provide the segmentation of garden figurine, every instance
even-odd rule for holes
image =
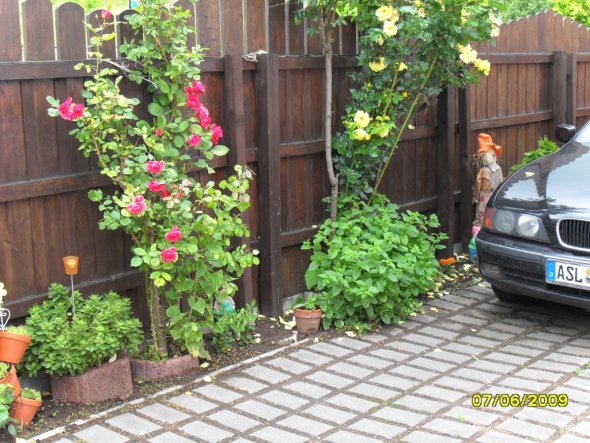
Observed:
[[[501,167],[498,165],[497,160],[501,155],[502,151],[502,147],[494,143],[490,135],[483,133],[479,133],[477,141],[477,150],[474,157],[478,170],[473,190],[473,202],[477,204],[475,216],[474,225],[481,227],[483,224],[485,209],[491,195],[503,179]]]

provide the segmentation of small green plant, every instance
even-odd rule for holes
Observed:
[[[99,366],[120,351],[136,351],[144,338],[140,321],[131,316],[130,300],[111,292],[101,295],[92,295],[84,299],[79,291],[75,291],[76,315],[72,316],[69,290],[61,284],[50,285],[48,299],[30,309],[26,324],[31,332],[32,341],[21,365],[23,371],[34,377],[42,368],[49,374],[64,375],[78,375],[93,367]]]
[[[18,326],[11,326],[7,327],[6,331],[10,333],[16,334],[18,335],[29,336],[30,334],[26,326],[22,325]]]
[[[386,324],[401,321],[421,306],[418,295],[431,288],[439,267],[434,252],[446,235],[429,233],[440,226],[435,215],[428,217],[416,212],[399,213],[397,205],[391,203],[383,196],[371,204],[361,202],[354,205],[348,210],[341,213],[335,221],[327,220],[320,228],[313,240],[305,243],[303,248],[312,250],[311,262],[305,276],[308,289],[321,293],[320,306],[324,313],[322,325],[326,328],[333,324],[339,329],[345,326],[362,327],[364,323],[379,321]]]
[[[7,376],[10,369],[10,365],[6,363],[2,362],[0,364],[0,380],[6,377]]]
[[[292,305],[290,309],[297,309],[295,308],[310,310],[314,310],[319,308],[321,300],[319,294],[313,294],[306,297],[299,296]]]
[[[16,437],[17,433],[17,428],[15,426],[18,422],[10,417],[10,409],[12,404],[14,400],[14,389],[12,385],[8,383],[4,384],[0,384],[0,429],[6,428],[12,436]]]
[[[521,162],[514,165],[510,168],[510,173],[513,173],[535,160],[555,152],[559,151],[559,146],[545,136],[538,140],[538,149],[530,151],[525,153]]]
[[[23,389],[20,394],[22,398],[24,398],[32,400],[38,400],[38,401],[42,400],[42,396],[40,392],[40,391],[37,390],[32,388],[23,388]]]
[[[213,333],[213,343],[218,352],[225,352],[229,351],[234,343],[241,345],[254,342],[252,332],[254,329],[257,318],[257,313],[254,300],[242,309],[231,312],[225,312],[221,315],[217,317],[212,329]]]

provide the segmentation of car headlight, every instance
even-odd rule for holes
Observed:
[[[536,240],[539,241],[550,242],[542,221],[539,217],[529,214],[511,211],[503,209],[490,208],[486,208],[484,222],[484,227],[489,230],[498,232],[504,234]]]

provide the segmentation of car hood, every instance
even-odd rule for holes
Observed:
[[[590,217],[590,188],[588,188],[590,171],[590,144],[572,141],[553,154],[544,157],[524,167],[508,178],[501,184],[496,193],[493,202],[493,207],[498,207],[535,212],[540,211],[548,211],[550,215],[569,216],[583,216]]]

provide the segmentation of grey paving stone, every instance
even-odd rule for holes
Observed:
[[[519,346],[515,345],[508,345],[501,348],[501,352],[510,353],[523,356],[532,357],[537,357],[544,352],[543,350],[535,349],[528,347]]]
[[[289,354],[289,357],[294,358],[303,362],[303,363],[315,365],[323,365],[329,363],[333,359],[316,352],[312,352],[308,350],[304,349],[299,350]]]
[[[401,375],[407,377],[416,379],[421,381],[425,381],[429,379],[438,375],[436,372],[428,371],[412,367],[410,366],[402,365],[397,367],[396,367],[388,372],[394,375]]]
[[[529,365],[530,368],[535,369],[546,370],[564,373],[571,373],[575,371],[578,367],[573,364],[567,364],[543,360],[539,360],[534,362]]]
[[[414,426],[428,418],[428,415],[414,412],[394,407],[384,407],[371,414],[371,416],[382,419],[388,421],[399,423],[406,426]]]
[[[556,440],[555,439],[555,443],[587,443],[589,439],[580,437],[570,434],[566,434]]]
[[[466,315],[455,315],[448,318],[449,321],[454,322],[463,323],[468,325],[481,326],[489,322],[488,321],[488,320]]]
[[[309,400],[301,397],[290,394],[278,390],[274,390],[261,395],[259,398],[267,401],[273,404],[286,407],[290,409],[298,409],[304,405],[308,404]]]
[[[475,441],[485,443],[530,443],[530,440],[526,440],[522,438],[495,431],[489,431],[484,434]]]
[[[448,300],[442,299],[439,298],[434,300],[428,301],[427,306],[434,306],[438,308],[452,312],[458,311],[462,309],[464,309],[465,306],[461,304],[457,304],[452,302]]]
[[[424,355],[425,358],[430,358],[447,361],[459,365],[473,359],[471,355],[460,354],[450,350],[438,349]]]
[[[551,409],[541,408],[526,407],[516,413],[514,417],[518,419],[527,419],[542,424],[552,424],[561,428],[570,423],[575,417],[554,411],[561,411],[561,409],[549,410]]]
[[[106,420],[106,423],[129,433],[136,435],[144,435],[156,431],[162,427],[157,424],[133,414],[129,413],[125,413]]]
[[[553,325],[543,328],[543,330],[547,332],[552,333],[571,336],[576,334],[580,331],[568,326],[573,326],[573,319],[569,318],[567,320],[563,320],[557,319],[556,323],[563,321],[567,322],[568,327]],[[584,328],[587,328],[587,319],[584,322]]]
[[[572,432],[584,435],[590,437],[590,422],[586,421],[584,421],[571,428],[570,431]]]
[[[549,351],[557,345],[555,343],[543,341],[525,336],[516,340],[511,343],[517,346],[528,347],[538,349],[545,351]]]
[[[288,442],[299,443],[303,443],[308,441],[308,437],[304,437],[290,432],[279,429],[275,427],[268,426],[251,434],[252,436],[267,442],[276,443],[284,443]]]
[[[457,401],[465,396],[464,392],[459,392],[456,390],[452,390],[429,385],[418,388],[412,393],[435,399],[449,402],[453,402]]]
[[[426,334],[431,335],[435,337],[439,337],[444,339],[451,340],[458,336],[460,333],[453,331],[449,331],[445,329],[440,328],[431,326],[425,326],[420,331],[421,334]]]
[[[527,329],[527,328],[501,322],[495,322],[497,323],[493,323],[488,326],[491,329],[496,329],[502,332],[510,333],[516,335],[524,333]]]
[[[530,392],[542,392],[549,388],[550,383],[546,382],[540,382],[532,380],[524,379],[517,377],[509,377],[500,381],[496,384],[503,386],[507,386],[516,389],[522,389],[526,388]]]
[[[590,396],[588,396],[587,392],[576,389],[572,389],[562,385],[555,389],[553,393],[560,394],[567,394],[569,402],[567,408],[572,413],[577,404],[581,404],[586,405],[590,404]]]
[[[341,361],[327,367],[327,369],[350,377],[357,378],[365,378],[371,375],[375,371],[365,368],[361,368],[357,365],[349,364]]]
[[[471,345],[489,349],[498,346],[502,344],[502,342],[496,340],[492,340],[474,335],[468,335],[470,336],[463,337],[458,340],[458,342],[465,343]]]
[[[526,368],[519,371],[513,374],[518,377],[527,378],[543,381],[554,382],[563,377],[563,374],[558,373],[545,370],[539,370]]]
[[[207,384],[193,390],[197,393],[214,400],[224,403],[230,403],[243,397],[242,395],[228,389],[218,386],[214,384]]]
[[[329,386],[338,389],[342,389],[356,382],[354,380],[343,377],[323,371],[317,371],[305,377],[306,380]]]
[[[348,388],[348,392],[352,392],[371,399],[377,399],[383,401],[388,400],[400,394],[400,392],[392,389],[386,389],[381,387],[366,383],[362,383],[349,389]]]
[[[411,333],[404,336],[404,340],[405,340],[417,343],[423,346],[435,347],[444,342],[444,340],[426,335],[421,334],[417,333]]]
[[[397,400],[392,404],[395,405],[400,406],[414,410],[414,411],[425,412],[433,414],[439,411],[448,405],[447,403],[431,400],[426,399],[413,395],[406,395]]]
[[[251,440],[248,440],[243,438],[239,438],[231,441],[233,442],[230,443],[255,443]]]
[[[314,384],[299,381],[297,382],[290,383],[283,385],[283,388],[293,392],[299,395],[303,395],[314,399],[318,399],[327,395],[331,393],[331,390],[324,388]]]
[[[321,352],[330,356],[338,357],[342,357],[351,354],[353,351],[350,349],[341,346],[337,346],[333,344],[324,342],[321,342],[308,346],[308,349],[312,351],[317,351]]]
[[[509,418],[498,426],[498,429],[504,429],[515,434],[529,438],[533,438],[547,441],[546,440],[551,436],[552,436],[556,429],[544,426],[537,425],[521,420],[514,418]]]
[[[417,443],[435,442],[440,443],[457,443],[461,441],[461,440],[453,438],[430,433],[425,432],[421,431],[414,431],[401,439],[402,442]]]
[[[208,401],[191,395],[182,394],[168,399],[168,401],[174,404],[198,414],[206,412],[218,406],[218,405]]]
[[[514,355],[496,351],[486,355],[485,358],[488,360],[494,361],[501,362],[514,365],[519,366],[524,364],[532,358]]]
[[[445,372],[455,367],[455,365],[441,362],[437,360],[423,357],[419,357],[406,362],[407,365],[416,366],[416,367],[439,372]]]
[[[262,390],[268,387],[268,385],[259,382],[253,379],[248,377],[236,376],[231,377],[219,379],[219,383],[220,382],[238,390],[244,391],[251,394]]]
[[[492,412],[484,411],[476,408],[470,407],[456,406],[444,414],[445,416],[453,418],[457,420],[476,425],[485,426],[489,426],[498,419],[502,417],[502,415]]]
[[[431,430],[453,437],[461,437],[465,439],[474,435],[480,431],[479,427],[457,421],[450,420],[442,418],[435,418],[435,419],[422,425],[422,427]]]
[[[426,324],[430,323],[436,320],[436,317],[432,317],[433,313],[431,312],[425,315],[418,315],[415,317],[411,317],[409,321],[410,322],[414,322]]]
[[[312,366],[306,365],[293,360],[284,357],[280,357],[266,362],[265,364],[272,366],[281,370],[289,372],[294,374],[299,375],[308,371],[312,369]]]
[[[384,346],[390,347],[397,350],[414,354],[419,354],[429,349],[428,347],[418,345],[414,343],[401,341],[395,341],[397,342],[388,343]]]
[[[107,441],[110,443],[122,443],[130,440],[126,437],[100,425],[93,425],[74,434],[75,437],[88,443],[103,443]]]
[[[479,382],[476,382],[458,378],[446,376],[433,380],[433,384],[439,385],[459,391],[470,393],[476,392],[483,388],[484,384]]]
[[[164,405],[160,403],[156,403],[137,410],[140,413],[158,421],[166,423],[174,423],[188,419],[190,416],[173,408]]]
[[[282,415],[287,413],[287,411],[269,405],[255,400],[248,400],[233,406],[235,408],[250,414],[264,419],[268,421],[273,420],[278,417]]]
[[[349,432],[340,430],[334,434],[324,438],[323,440],[326,441],[336,443],[379,443],[383,440],[379,440],[371,438],[354,433]]]
[[[276,384],[281,383],[285,381],[291,377],[291,375],[272,369],[262,365],[257,365],[245,369],[242,372],[253,377],[266,382],[270,384]]]
[[[355,339],[348,337],[339,337],[331,340],[332,343],[339,346],[343,346],[352,349],[357,350],[361,350],[371,346],[371,344]]]
[[[394,324],[383,328],[382,332],[386,333],[389,337],[395,337],[401,334],[406,332],[405,329],[404,329],[399,326]]]
[[[407,428],[392,425],[383,423],[379,421],[365,418],[354,423],[348,427],[348,429],[355,430],[366,434],[377,435],[384,438],[390,440],[406,431]]]
[[[74,443],[73,441],[65,438],[63,438],[61,439],[54,442],[55,443]]]
[[[442,347],[441,349],[444,350],[466,354],[470,356],[476,355],[476,356],[484,352],[488,351],[487,349],[470,345],[469,344],[465,344],[454,342],[455,343],[450,343]]]
[[[579,347],[570,345],[566,345],[559,348],[559,351],[562,353],[583,357],[590,359],[590,348]]]
[[[238,414],[225,409],[208,416],[209,419],[217,422],[221,425],[234,429],[240,432],[245,432],[254,427],[260,425],[260,422],[247,417],[242,414]]]
[[[565,383],[566,386],[573,389],[581,389],[585,391],[590,391],[590,381],[588,378],[584,377],[577,376],[577,377],[572,378]]]
[[[571,344],[569,345],[580,347],[590,348],[590,339],[584,338],[578,338],[569,343]]]
[[[149,442],[154,443],[191,443],[193,440],[188,439],[172,432],[166,432],[148,440]]]
[[[302,411],[304,413],[318,418],[322,420],[327,421],[341,425],[350,420],[356,417],[356,415],[339,409],[334,408],[329,406],[316,404],[309,408]]]
[[[562,335],[548,332],[538,331],[527,334],[527,337],[538,340],[552,342],[557,343],[561,343],[571,338],[571,337],[567,335]]]
[[[359,364],[370,368],[379,370],[380,369],[384,369],[388,367],[392,366],[393,363],[389,361],[374,357],[363,354],[358,354],[354,356],[347,359],[348,362],[354,364]]]
[[[582,367],[584,365],[588,362],[588,358],[584,357],[576,356],[568,354],[564,354],[559,352],[552,352],[552,353],[544,357],[544,360],[554,361],[565,364],[573,364],[578,367]]]
[[[292,415],[282,420],[277,422],[276,424],[281,426],[290,428],[306,434],[311,435],[316,437],[332,429],[332,426],[316,420],[312,420],[298,415]]]
[[[373,333],[368,333],[360,337],[364,340],[374,343],[380,343],[388,339],[389,338],[384,335]]]
[[[232,436],[233,434],[224,430],[208,424],[198,420],[197,420],[180,428],[181,431],[187,434],[198,438],[206,441],[214,443],[228,438]]]
[[[515,336],[515,334],[504,332],[500,332],[496,330],[492,330],[487,328],[482,328],[477,331],[477,335],[483,337],[503,341],[507,341],[513,339]]]
[[[461,304],[465,306],[469,306],[473,305],[477,303],[475,300],[465,297],[459,292],[450,294],[444,296],[444,299],[455,303]]]
[[[378,384],[403,391],[407,390],[419,384],[419,381],[407,379],[398,375],[384,374],[380,374],[368,380],[369,382]]]
[[[484,303],[477,305],[477,309],[479,310],[483,310],[498,314],[513,312],[516,308],[515,306],[511,306],[503,305],[493,302],[491,303]]]
[[[468,364],[467,367],[475,369],[480,369],[486,371],[498,372],[502,374],[506,374],[512,371],[519,366],[504,363],[500,363],[492,361],[486,358],[478,360]]]
[[[451,373],[452,376],[459,378],[466,378],[472,380],[479,381],[485,383],[491,383],[496,380],[502,377],[501,375],[494,373],[484,372],[481,370],[477,370],[465,368],[461,368]]]
[[[340,393],[333,397],[326,399],[325,401],[339,407],[341,407],[355,411],[365,413],[378,405],[378,403],[343,393]]]
[[[384,359],[394,362],[398,362],[402,361],[406,359],[411,356],[409,354],[403,353],[397,351],[381,348],[376,350],[370,351],[371,354]]]

